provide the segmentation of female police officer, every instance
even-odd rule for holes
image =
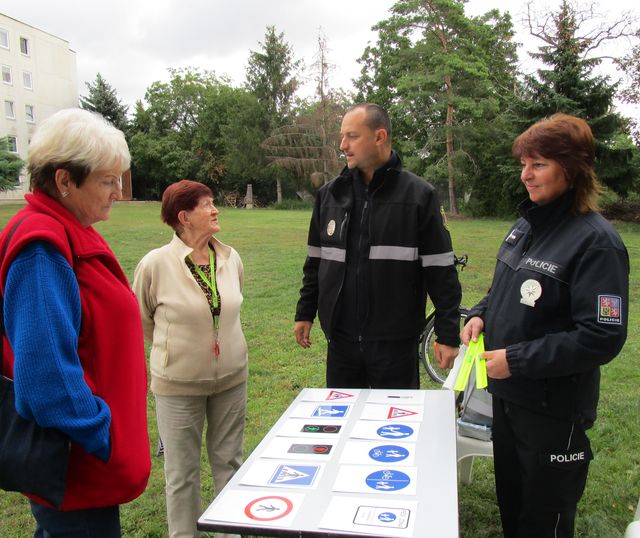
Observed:
[[[469,321],[460,335],[465,345],[484,329],[489,389],[493,396],[493,435],[496,487],[504,535],[508,537],[573,537],[576,506],[584,490],[592,452],[585,432],[595,421],[599,390],[600,366],[612,360],[620,351],[626,339],[629,263],[627,251],[614,227],[598,214],[595,200],[600,190],[594,171],[594,139],[588,124],[578,118],[559,113],[532,126],[514,141],[512,151],[522,164],[521,178],[530,197],[519,206],[521,217],[508,233],[499,250],[492,286],[486,297],[469,314]]]

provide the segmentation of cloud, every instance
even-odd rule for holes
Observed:
[[[393,0],[110,0],[3,0],[1,9],[3,13],[68,41],[76,54],[80,95],[86,94],[85,82],[92,82],[98,72],[116,89],[120,98],[129,105],[144,97],[146,89],[156,80],[168,81],[167,69],[191,66],[214,71],[219,75],[228,75],[235,84],[242,84],[250,50],[259,50],[267,25],[274,25],[292,47],[295,57],[303,59],[307,67],[314,63],[319,29],[323,29],[329,50],[329,60],[335,66],[329,79],[332,86],[351,90],[351,80],[359,75],[360,67],[356,62],[369,42],[375,42],[376,34],[370,30],[374,24],[388,17]],[[515,28],[521,30],[515,39],[520,42],[527,38],[522,23],[524,0],[469,0],[465,7],[468,13],[478,15],[494,7],[502,11],[511,10]],[[634,0],[618,0],[617,11],[610,14],[615,18],[623,8],[634,9]],[[522,50],[519,58],[526,63],[530,59]],[[549,0],[553,7],[559,2]],[[536,48],[537,42],[527,48]]]

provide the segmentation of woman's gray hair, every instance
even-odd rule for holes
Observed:
[[[31,190],[39,190],[56,197],[55,174],[56,170],[63,169],[69,172],[75,184],[79,187],[90,173],[100,170],[119,169],[121,173],[130,168],[130,155],[124,134],[104,119],[101,115],[78,108],[72,108],[59,111],[46,119],[38,126],[30,143],[27,164],[31,179],[30,186]]]

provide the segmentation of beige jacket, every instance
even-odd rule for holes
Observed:
[[[208,302],[186,264],[184,259],[193,251],[175,233],[170,243],[152,251],[143,257],[135,270],[133,288],[138,300],[142,317],[145,339],[152,343],[150,362],[152,392],[161,395],[204,395],[225,391],[246,381],[248,366],[247,344],[240,323],[240,310],[242,302],[243,270],[242,261],[235,250],[212,237],[210,244],[216,253],[216,281],[221,300],[218,336],[220,354],[216,358],[214,350],[216,332]]]

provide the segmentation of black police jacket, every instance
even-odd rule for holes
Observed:
[[[503,380],[489,379],[489,389],[494,395],[544,414],[581,421],[589,427],[595,419],[599,394],[600,366],[612,360],[622,349],[627,333],[629,261],[627,251],[615,228],[598,213],[573,215],[574,191],[569,191],[547,205],[537,206],[528,200],[518,206],[522,216],[510,230],[499,249],[493,281],[489,293],[470,313],[469,317],[479,316],[484,320],[485,350],[505,349],[511,377]]]
[[[392,159],[398,165],[387,169],[382,179],[370,194],[369,218],[368,289],[366,321],[358,338],[364,340],[391,340],[418,337],[424,324],[427,293],[437,310],[435,326],[438,342],[456,347],[459,343],[459,322],[458,312],[461,294],[450,237],[435,189],[423,179],[401,168],[400,159]],[[347,253],[347,238],[353,204],[353,174],[345,167],[340,176],[318,190],[308,233],[308,254],[303,269],[303,282],[296,311],[296,321],[313,321],[317,313],[323,330],[328,340],[333,336],[335,308],[344,284]]]

